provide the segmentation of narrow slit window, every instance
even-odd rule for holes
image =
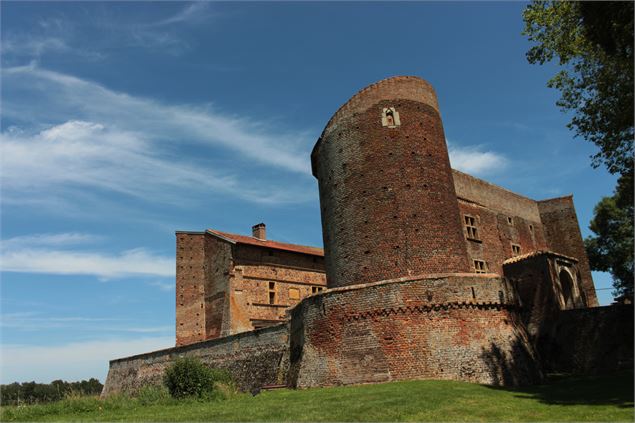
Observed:
[[[485,261],[481,260],[475,260],[477,259],[473,260],[474,268],[475,272],[478,273],[487,273],[487,264]]]
[[[466,215],[464,215],[464,219],[466,231],[466,234],[468,239],[479,240],[479,236],[478,229],[476,225],[476,218],[472,216]]]
[[[516,244],[512,244],[511,246],[512,248],[512,252],[513,256],[517,256],[521,254],[521,246]]]
[[[511,217],[507,217],[507,221],[509,225],[513,225],[513,218]]]
[[[276,290],[275,283],[273,282],[269,282],[268,285],[268,300],[269,304],[276,304]]]

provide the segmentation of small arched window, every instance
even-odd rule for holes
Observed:
[[[394,128],[401,125],[400,124],[399,114],[393,106],[388,108],[383,108],[382,115],[382,126],[392,128]]]

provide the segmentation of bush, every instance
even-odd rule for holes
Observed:
[[[209,368],[195,358],[185,357],[187,358],[179,358],[166,369],[164,377],[164,383],[172,397],[177,398],[181,398],[194,396],[199,397],[210,397],[214,390],[214,383],[217,376],[217,372]]]

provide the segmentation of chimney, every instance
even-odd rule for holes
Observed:
[[[264,223],[260,223],[255,225],[252,227],[252,236],[258,239],[262,240],[266,240],[266,226]]]

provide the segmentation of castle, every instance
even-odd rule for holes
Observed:
[[[599,307],[571,195],[537,202],[451,168],[435,91],[426,81],[416,77],[394,77],[372,84],[354,95],[328,122],[311,155],[313,173],[319,184],[324,249],[267,240],[265,224],[254,225],[251,237],[214,230],[177,233],[176,347],[111,361],[104,393],[135,390],[144,383],[157,383],[165,367],[177,356],[194,355],[208,364],[228,369],[242,388],[251,389],[269,385],[301,387],[378,382],[409,379],[451,379],[501,385],[525,384],[540,381],[545,370],[583,370],[618,367],[632,359],[632,315],[624,320],[624,309]],[[630,342],[623,343],[625,330],[620,320],[631,321]]]

